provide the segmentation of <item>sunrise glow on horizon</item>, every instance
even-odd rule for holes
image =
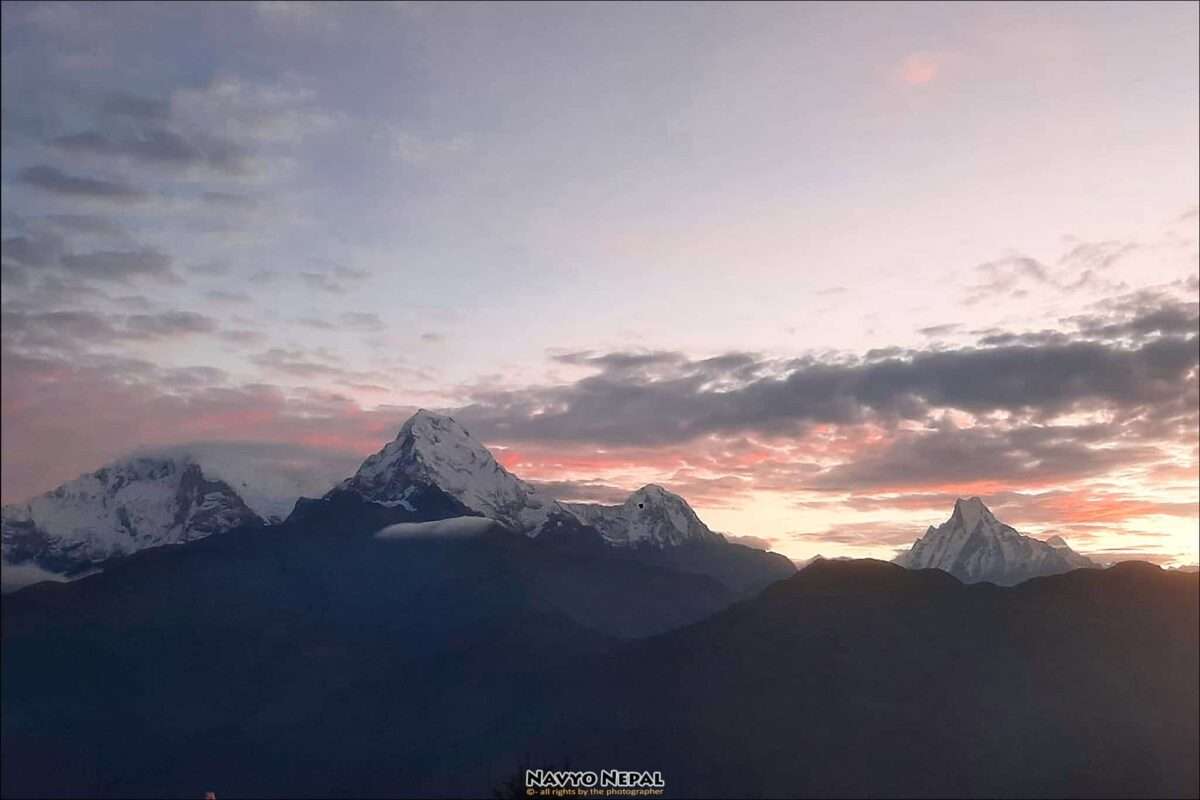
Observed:
[[[800,560],[816,555],[888,558],[949,516],[956,497],[980,496],[1003,522],[1042,539],[1056,534],[1099,563],[1138,558],[1175,566],[1200,561],[1200,65],[1196,3],[683,5],[363,4],[3,4],[3,502],[21,502],[127,454],[183,445],[250,459],[313,495],[349,475],[420,406],[452,414],[511,471],[563,499],[614,503],[647,482],[683,495],[712,529]]]

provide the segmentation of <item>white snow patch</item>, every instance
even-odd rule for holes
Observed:
[[[6,594],[30,585],[46,581],[66,582],[72,579],[61,574],[48,571],[33,564],[10,564],[6,562],[0,562],[0,593]]]
[[[386,527],[375,533],[375,538],[382,539],[447,538],[472,538],[483,534],[497,525],[495,521],[486,517],[462,516],[427,522],[398,523]]]
[[[649,484],[631,494],[624,504],[616,506],[578,503],[564,504],[577,518],[599,530],[607,542],[616,546],[635,546],[647,544],[659,547],[674,546],[690,541],[719,539],[699,518],[683,498],[657,485]]]

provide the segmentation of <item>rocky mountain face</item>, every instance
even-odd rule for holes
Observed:
[[[939,568],[966,583],[989,582],[999,585],[1014,585],[1034,577],[1057,574],[1080,568],[1098,566],[1089,559],[1073,551],[1061,537],[1056,536],[1047,541],[1032,538],[999,521],[978,497],[957,500],[952,515],[940,526],[932,527],[906,552],[894,559],[895,563],[911,569]]]
[[[78,574],[130,553],[157,546],[184,543],[262,521],[225,482],[208,478],[197,464],[186,459],[144,457],[118,462],[65,484],[22,505],[5,506],[0,517],[0,544],[6,565],[27,565],[65,576]]]

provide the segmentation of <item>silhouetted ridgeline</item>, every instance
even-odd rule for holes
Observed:
[[[221,796],[369,797],[488,795],[523,763],[663,771],[670,796],[821,796],[1189,796],[1197,792],[1197,578],[1136,563],[1037,579],[1013,588],[963,584],[939,571],[912,571],[880,562],[821,562],[729,608],[730,591],[712,578],[609,554],[577,553],[499,531],[466,538],[378,540],[368,530],[293,522],[136,554],[98,575],[67,584],[43,584],[8,596],[3,604],[3,792],[5,796],[198,796],[211,787]]]

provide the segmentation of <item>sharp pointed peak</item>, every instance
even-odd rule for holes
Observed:
[[[957,516],[965,529],[969,532],[982,520],[988,519],[995,520],[994,516],[990,510],[978,496],[973,496],[968,498],[957,498],[951,518],[952,519]]]
[[[420,408],[403,423],[397,436],[397,440],[411,434],[415,437],[427,436],[430,432],[442,432],[470,438],[469,432],[459,423],[453,417],[423,408]]]
[[[404,423],[405,426],[427,422],[435,422],[440,423],[455,422],[451,416],[427,409],[423,408],[418,408]]]

